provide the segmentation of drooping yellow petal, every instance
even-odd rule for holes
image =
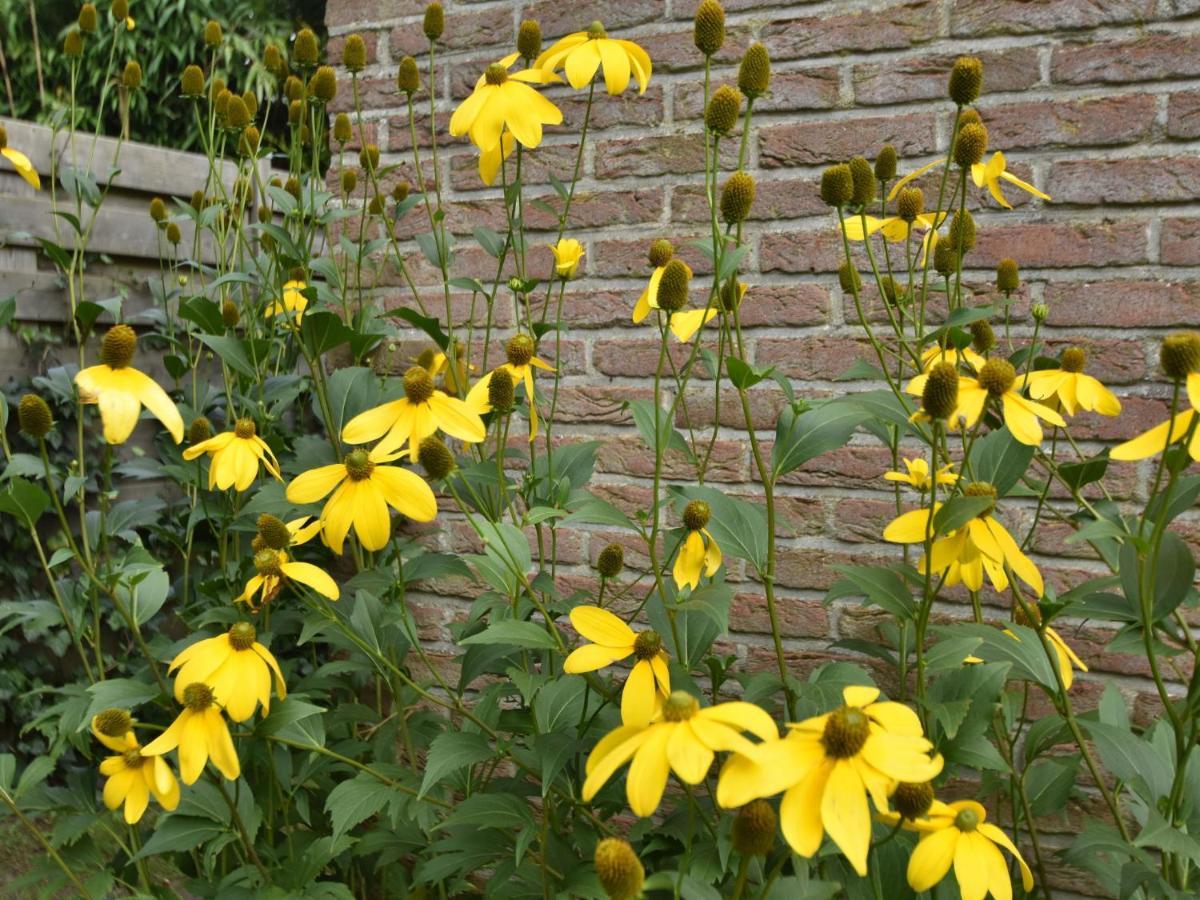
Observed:
[[[569,618],[576,631],[585,638],[594,643],[613,648],[624,648],[626,653],[632,653],[637,634],[622,620],[610,611],[594,606],[582,605],[571,610]]]
[[[985,847],[993,847],[986,839],[974,832],[960,834],[955,850],[954,871],[963,900],[984,900],[988,892],[989,882],[989,874]]]
[[[1034,882],[1032,873],[1016,846],[1003,830],[991,823],[981,821],[977,828],[978,833],[989,840],[1006,849],[1014,856],[1021,870],[1023,887],[1027,891],[1032,890]]]
[[[926,540],[927,534],[933,534],[930,524],[931,515],[936,514],[936,507],[932,512],[925,508],[919,508],[902,514],[887,525],[883,533],[884,540],[896,543],[922,543]]]
[[[859,876],[866,876],[871,833],[871,819],[864,786],[853,765],[847,760],[838,760],[833,767],[821,799],[821,817],[826,833],[839,847]]]
[[[664,723],[648,729],[649,736],[634,754],[627,776],[627,799],[632,812],[641,817],[649,817],[657,810],[669,776],[669,766],[666,748],[674,730],[682,723]]]
[[[1161,452],[1169,445],[1185,436],[1195,413],[1192,409],[1188,409],[1176,414],[1173,418],[1150,429],[1138,436],[1114,447],[1110,452],[1110,458],[1121,461],[1134,461],[1146,458]]]
[[[907,877],[911,888],[919,893],[929,890],[944,878],[953,863],[960,833],[956,828],[951,826],[923,835],[910,857],[907,869]]]
[[[671,732],[666,747],[667,757],[670,767],[683,782],[692,785],[698,784],[703,781],[714,760],[714,753],[697,736],[690,726],[691,722],[680,722]]]
[[[901,178],[894,184],[889,192],[887,199],[890,203],[907,184],[923,175],[937,166],[944,164],[947,160],[944,158],[939,158],[918,168],[917,170]]]
[[[28,157],[23,153],[12,148],[6,147],[0,150],[0,154],[10,162],[20,176],[36,189],[40,189],[41,185],[39,174]]]
[[[279,566],[282,574],[292,580],[305,585],[332,600],[339,600],[340,592],[338,585],[327,572],[315,565],[308,563],[296,561],[290,561]]]
[[[634,664],[624,686],[621,697],[621,712],[623,724],[644,727],[648,725],[655,712],[655,704],[657,695],[653,671],[648,661],[640,660]]]
[[[437,513],[437,502],[436,497],[426,481],[414,472],[398,466],[376,466],[372,472],[369,481],[386,501],[390,505],[402,514],[417,522],[429,522],[435,520]]]
[[[563,671],[567,674],[580,674],[598,670],[626,657],[632,652],[631,648],[616,648],[604,646],[597,644],[585,644],[572,651],[567,657],[563,665]]]
[[[793,850],[801,856],[812,857],[820,847],[824,832],[822,821],[822,799],[835,763],[831,760],[825,760],[812,768],[800,782],[785,793],[780,808],[780,824],[783,835]]]
[[[151,378],[138,370],[130,368],[126,372],[132,373],[131,379],[136,397],[167,429],[177,445],[182,442],[184,429],[182,418],[175,404],[164,390]]]
[[[286,488],[285,495],[290,502],[298,504],[313,503],[326,496],[346,478],[346,467],[340,463],[320,467],[305,472],[295,478]]]

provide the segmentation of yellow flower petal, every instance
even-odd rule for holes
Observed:
[[[785,838],[794,851],[802,856],[812,857],[820,847],[824,832],[822,821],[822,798],[834,766],[833,761],[825,760],[810,771],[801,782],[785,793],[780,808],[780,825]]]
[[[576,631],[589,641],[608,647],[624,649],[626,654],[632,653],[636,634],[626,623],[610,611],[594,606],[578,606],[571,610],[569,618]]]
[[[563,665],[563,671],[567,674],[580,674],[597,670],[605,667],[629,655],[632,649],[607,647],[596,644],[586,644],[577,648],[568,655]]]
[[[907,877],[911,888],[918,893],[929,890],[943,879],[948,872],[954,860],[960,833],[956,828],[949,826],[922,836],[909,861],[907,869]]]
[[[623,689],[621,699],[621,712],[623,724],[644,727],[648,725],[655,711],[656,690],[653,671],[648,661],[640,659],[633,667]]]
[[[635,753],[627,775],[627,799],[632,812],[641,817],[650,817],[657,809],[669,776],[669,766],[666,747],[678,725],[673,723],[664,723],[648,729],[649,736]]]
[[[853,765],[847,760],[839,760],[834,764],[821,798],[821,817],[826,833],[839,847],[859,876],[866,876],[871,833],[871,819],[864,786]]]

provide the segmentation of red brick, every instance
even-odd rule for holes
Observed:
[[[777,597],[776,606],[781,636],[792,638],[826,638],[831,633],[828,613],[820,602],[792,597]],[[736,593],[730,611],[731,630],[740,633],[771,634],[771,626],[765,596],[747,593]]]
[[[847,51],[874,51],[886,49],[902,49],[926,42],[936,37],[940,18],[939,5],[931,0],[872,6],[863,11],[843,14],[806,16],[789,20],[771,21],[762,28],[761,39],[774,60],[812,57]]]
[[[704,57],[695,46],[693,30],[689,28],[685,30],[654,34],[652,41],[646,41],[647,49],[651,54],[655,73],[669,73],[702,69],[704,64]],[[726,66],[737,63],[753,39],[753,29],[748,25],[729,22],[727,26],[725,43],[712,58],[713,66]]]
[[[1057,326],[1089,326],[1100,321],[1113,328],[1175,327],[1200,325],[1200,282],[1138,281],[1119,280],[1076,283],[1050,282],[1045,289],[1045,298],[1051,309],[1049,324]]]
[[[763,272],[807,273],[812,272],[836,272],[844,258],[844,252],[835,225],[827,228],[778,233],[765,233],[760,240],[760,265]],[[860,271],[868,271],[866,258],[860,243],[853,250]]]
[[[1160,238],[1161,242],[1160,258],[1163,263],[1169,265],[1193,265],[1200,264],[1200,218],[1168,218],[1163,220]]]
[[[1055,163],[1047,180],[1047,186],[1053,191],[1054,203],[1071,203],[1091,205],[1190,202],[1200,195],[1200,157],[1139,157],[1135,159],[1071,161]]]
[[[1067,44],[1054,49],[1051,65],[1051,80],[1057,83],[1081,84],[1096,83],[1125,83],[1200,76],[1200,37],[1193,35],[1179,35],[1151,33],[1130,41],[1095,41],[1084,44]]]
[[[935,149],[933,118],[926,114],[911,114],[902,116],[810,121],[766,126],[759,132],[760,162],[764,168],[815,164],[843,161],[858,154],[872,154],[883,143],[892,143],[901,156],[917,156],[930,153]]]
[[[933,56],[923,55],[905,59],[854,65],[852,76],[856,103],[870,105],[910,102],[920,100],[945,100],[947,93],[948,74],[957,54],[942,54]],[[1037,84],[1039,77],[1038,52],[1035,47],[1013,48],[978,54],[984,65],[984,89],[987,94],[1025,90]]]
[[[333,0],[327,4],[325,25],[332,28],[356,24],[368,25],[382,20],[422,14],[427,4],[427,0]]]
[[[1051,146],[1103,146],[1130,143],[1149,137],[1154,122],[1156,102],[1152,94],[1128,94],[1057,102],[1040,101],[999,106],[980,105],[992,147],[1006,151],[1024,148],[1044,149]]]
[[[464,50],[493,45],[504,45],[513,39],[514,22],[512,8],[506,5],[488,9],[476,9],[462,10],[460,6],[450,5],[445,16],[445,31],[438,43],[438,52]],[[396,60],[405,55],[420,57],[428,53],[429,42],[423,32],[419,20],[405,25],[398,26],[392,30],[389,45],[389,53]],[[421,61],[421,67],[425,68],[428,61]]]
[[[827,66],[816,68],[772,73],[770,92],[757,100],[754,107],[755,113],[770,112],[783,112],[833,108],[838,105],[839,87],[839,74],[836,68]],[[697,119],[702,115],[703,85],[694,83],[681,83],[675,88],[674,115],[676,120]]]
[[[976,248],[970,255],[970,265],[995,266],[1004,257],[1016,258],[1022,267],[1036,268],[1127,265],[1147,262],[1145,223],[1136,221],[1073,222],[1033,222],[1021,224],[988,226],[979,230]]]
[[[951,32],[955,35],[1026,34],[1090,28],[1098,26],[1125,23],[1140,23],[1153,17],[1155,5],[1154,0],[1095,0],[1089,3],[1076,0],[1042,0],[1036,4],[1021,0],[976,0],[970,3],[955,5],[951,14]]]
[[[1200,91],[1183,91],[1169,95],[1168,107],[1167,135],[1174,138],[1192,138],[1200,136]]]
[[[705,152],[703,135],[695,133],[601,141],[595,148],[595,169],[597,178],[613,178],[629,176],[647,177],[657,175],[702,173],[705,168]],[[722,167],[727,170],[736,166],[737,154],[737,142],[731,138],[722,142]]]
[[[654,476],[654,453],[649,450],[639,434],[631,434],[626,436],[612,437],[603,442],[597,454],[597,472],[646,478]],[[747,451],[745,441],[718,440],[714,445],[706,478],[711,481],[726,482],[740,482],[745,480]],[[664,456],[664,477],[695,480],[695,465],[674,449]],[[709,446],[706,440],[703,447]]]
[[[548,48],[553,42],[566,35],[586,29],[591,20],[587,10],[581,11],[580,7],[555,0],[539,0],[522,5],[522,18],[537,20],[541,26],[544,48]],[[659,0],[623,0],[618,4],[608,4],[596,8],[596,12],[601,12],[600,19],[613,37],[646,41],[645,32],[640,29],[633,33],[615,33],[623,29],[662,19],[665,5]],[[507,9],[512,4],[504,4]],[[653,58],[652,45],[650,51]]]
[[[857,361],[876,363],[877,359],[867,340],[828,336],[806,337],[797,336],[782,338],[761,338],[756,342],[755,360],[758,365],[772,364],[789,377],[804,380],[827,380],[835,378],[848,369]]]
[[[819,181],[814,179],[756,179],[756,195],[747,221],[760,221],[797,218],[825,214],[830,209],[819,197]],[[676,222],[699,222],[708,223],[711,216],[705,191],[702,185],[684,185],[676,188],[673,193],[672,206],[672,220]]]
[[[589,271],[595,275],[613,277],[632,277],[641,281],[636,291],[639,295],[649,277],[651,269],[647,260],[647,253],[652,237],[639,240],[600,240],[592,242]],[[687,263],[697,276],[711,274],[712,268],[711,263],[691,242],[696,235],[668,232],[675,248],[675,255]],[[699,296],[699,292],[708,288],[694,279],[690,288],[694,299]]]
[[[747,293],[740,309],[740,321],[744,328],[759,326],[773,327],[822,325],[828,323],[830,316],[830,300],[828,287],[815,283],[777,284],[762,284],[755,281]]]

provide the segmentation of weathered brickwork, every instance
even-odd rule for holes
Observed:
[[[757,105],[749,158],[760,188],[749,223],[747,335],[756,362],[778,364],[802,394],[818,397],[846,389],[836,378],[864,353],[852,306],[836,284],[840,250],[832,219],[816,194],[823,166],[894,142],[905,172],[945,152],[950,134],[944,75],[955,55],[973,53],[985,62],[985,92],[978,107],[1011,168],[1055,197],[1049,204],[1012,196],[1017,209],[1003,212],[981,193],[978,248],[967,257],[967,281],[986,299],[996,261],[1008,255],[1019,260],[1025,282],[1017,302],[1016,334],[1030,334],[1029,303],[1048,302],[1051,347],[1079,343],[1091,349],[1094,371],[1123,396],[1127,411],[1115,422],[1082,413],[1073,430],[1086,442],[1123,439],[1165,417],[1164,384],[1155,378],[1157,344],[1164,330],[1200,322],[1200,4],[1178,0],[933,0],[803,3],[727,0],[728,36],[713,76],[716,84],[733,81],[740,54],[753,39],[766,44],[775,66],[771,93]],[[627,320],[646,276],[645,247],[651,239],[665,235],[680,244],[706,228],[702,190],[701,57],[691,41],[692,0],[596,0],[592,3],[449,1],[438,108],[442,126],[485,64],[508,52],[521,18],[539,18],[547,42],[601,18],[612,34],[639,40],[654,57],[654,78],[645,96],[599,97],[570,234],[586,243],[585,274],[568,292],[563,391],[558,410],[561,437],[601,440],[597,488],[616,503],[636,504],[646,497],[647,454],[619,408],[623,400],[648,396],[657,336]],[[783,621],[789,651],[801,672],[840,654],[830,643],[846,637],[873,639],[878,618],[852,605],[820,605],[838,562],[895,557],[876,537],[894,507],[880,477],[890,457],[866,436],[794,472],[785,483],[779,583],[787,599]],[[346,33],[365,36],[371,63],[362,77],[366,120],[387,161],[412,166],[406,107],[391,82],[400,55],[425,49],[417,0],[329,0],[328,18],[335,61]],[[471,147],[442,137],[448,223],[460,235],[459,274],[492,276],[469,234],[474,224],[502,222],[497,190],[480,189]],[[683,406],[693,428],[720,424],[711,476],[737,493],[755,473],[738,406],[728,394],[715,413],[710,384],[697,381]],[[1142,719],[1157,713],[1142,660],[1102,655],[1104,631],[1087,625],[1076,636],[1095,668],[1078,689],[1081,708],[1093,702],[1105,677],[1115,677]],[[583,110],[582,96],[564,87],[549,90],[570,127],[551,128],[526,171],[531,193],[549,192],[547,170],[568,175]],[[729,647],[752,662],[767,659],[767,626],[757,586],[735,565],[728,577],[740,583]],[[1059,529],[1047,527],[1033,546],[1052,583],[1067,584],[1098,566]],[[613,535],[599,528],[563,537],[565,581],[591,579],[586,564]],[[1115,496],[1141,497],[1149,470],[1125,465],[1110,471]],[[769,442],[781,396],[762,386],[753,395],[756,425]],[[428,635],[436,641],[459,610],[442,597],[423,613]],[[418,128],[428,129],[428,96],[421,92]],[[1032,511],[1013,507],[1007,513],[1018,528]],[[550,227],[550,217],[534,213],[534,227]],[[433,272],[421,262],[416,273],[431,284]],[[1194,545],[1200,528],[1180,525]],[[703,260],[684,252],[699,273]],[[548,270],[548,252],[535,263]]]

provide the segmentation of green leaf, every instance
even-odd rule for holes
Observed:
[[[257,732],[263,735],[273,735],[280,734],[287,726],[313,716],[319,716],[326,712],[322,708],[300,699],[293,695],[281,701],[277,699],[271,706],[270,714],[261,720],[256,728]]]
[[[324,808],[331,820],[332,836],[334,841],[368,818],[376,814],[391,798],[391,793],[376,777],[363,773],[352,779],[339,782],[327,796]]]
[[[666,450],[677,450],[691,458],[691,450],[683,436],[673,427],[670,415],[667,410],[659,408],[656,434],[656,407],[652,401],[639,399],[627,402],[637,427],[643,439],[651,450],[660,447]]]
[[[725,635],[729,629],[730,608],[733,597],[733,590],[726,583],[706,584],[692,592],[684,603],[680,604],[677,608],[689,612],[696,612],[708,618],[718,628],[718,635]]]
[[[251,379],[257,379],[257,372],[246,351],[246,346],[243,340],[231,336],[216,334],[201,334],[196,337],[227,364],[231,368],[240,374]]]
[[[1186,543],[1174,532],[1167,531],[1163,533],[1158,555],[1154,584],[1155,588],[1153,610],[1155,621],[1160,621],[1170,614],[1193,592],[1196,566],[1192,552]]]
[[[975,654],[988,662],[1004,662],[1012,664],[1012,677],[1034,681],[1051,691],[1057,691],[1057,681],[1043,647],[1042,639],[1038,633],[1027,627],[1013,624],[1008,626],[1011,635],[989,625],[965,623],[937,629],[943,633],[956,637],[979,637],[982,641]]]
[[[765,568],[769,539],[765,510],[759,505],[732,497],[722,491],[703,486],[672,486],[667,489],[676,496],[676,504],[681,515],[688,502],[698,500],[708,503],[711,515],[707,528],[720,547],[723,554],[739,557],[751,562],[760,572]]]
[[[354,332],[344,324],[340,317],[326,309],[306,313],[301,324],[301,337],[310,355],[316,357],[347,342],[354,336]]]
[[[106,314],[110,315],[115,322],[119,319],[122,302],[121,297],[115,297],[97,301],[84,300],[79,302],[76,307],[75,316],[85,334],[100,316]]]
[[[178,851],[189,851],[202,846],[226,831],[226,826],[216,824],[211,820],[178,815],[169,815],[158,820],[149,838],[138,853],[133,858],[137,860]]]
[[[12,322],[15,316],[17,306],[15,295],[0,299],[0,328],[5,328]]]
[[[1067,757],[1058,757],[1038,759],[1027,768],[1024,773],[1026,791],[1034,815],[1039,816],[1047,815],[1065,809],[1075,782],[1080,762],[1080,756],[1074,755]]]
[[[92,717],[103,710],[111,707],[134,710],[138,707],[157,698],[160,692],[156,685],[127,678],[115,678],[98,682],[86,688],[92,698],[79,729],[81,730],[88,726]]]
[[[994,506],[995,500],[990,497],[982,497],[961,495],[951,499],[942,506],[934,517],[933,528],[935,534],[944,535],[961,528],[969,522]]]
[[[1035,448],[1018,442],[1005,426],[979,440],[972,446],[970,461],[976,480],[990,483],[996,488],[998,496],[1002,497],[1008,494],[1027,470],[1035,452]]]
[[[826,603],[849,596],[860,596],[902,620],[912,620],[914,613],[914,603],[912,593],[908,585],[894,567],[849,565],[837,565],[833,567],[843,577],[830,588],[825,599]]]
[[[422,315],[415,310],[407,308],[397,308],[390,311],[386,314],[400,318],[422,331],[432,340],[436,343],[441,350],[445,351],[449,345],[449,338],[442,330],[438,319]]]
[[[1070,463],[1059,466],[1058,473],[1064,482],[1077,491],[1089,484],[1100,481],[1106,473],[1109,462],[1106,448],[1101,454],[1091,459],[1075,463]]]
[[[28,526],[32,528],[50,505],[50,497],[42,488],[23,478],[12,478],[6,491],[0,492],[0,512],[5,512],[24,522]]]
[[[459,640],[459,644],[467,646],[476,645],[499,645],[520,647],[524,649],[553,650],[558,646],[554,639],[544,626],[528,621],[508,619],[491,623],[483,632]]]
[[[776,428],[776,437],[772,452],[772,465],[774,476],[778,478],[798,468],[806,462],[834,449],[844,446],[858,426],[868,418],[869,413],[861,406],[843,401],[835,401],[798,414],[790,406],[781,411]]]
[[[638,527],[626,514],[609,502],[586,492],[581,492],[581,499],[572,498],[568,505],[572,511],[560,524],[578,523],[612,525],[636,531]]]
[[[178,311],[181,318],[194,323],[206,333],[216,335],[223,334],[226,330],[219,305],[206,297],[196,295],[180,301]]]
[[[527,801],[518,796],[508,793],[480,793],[468,797],[456,804],[447,818],[435,826],[435,830],[459,827],[496,828],[503,830],[516,830],[534,823],[534,817]]]
[[[472,233],[476,240],[488,255],[495,259],[499,259],[504,250],[506,242],[503,235],[485,226],[477,226]]]
[[[1092,740],[1105,768],[1116,777],[1127,783],[1142,783],[1150,790],[1151,796],[1145,798],[1152,806],[1170,793],[1174,770],[1169,760],[1164,761],[1149,742],[1122,727],[1094,721],[1082,721],[1082,725]]]
[[[776,366],[754,366],[735,356],[727,356],[725,362],[730,382],[737,388],[746,390],[771,377]]]
[[[449,776],[461,770],[493,758],[493,750],[484,735],[473,732],[443,732],[432,741],[427,754],[424,775],[419,793],[422,797],[434,786]]]

